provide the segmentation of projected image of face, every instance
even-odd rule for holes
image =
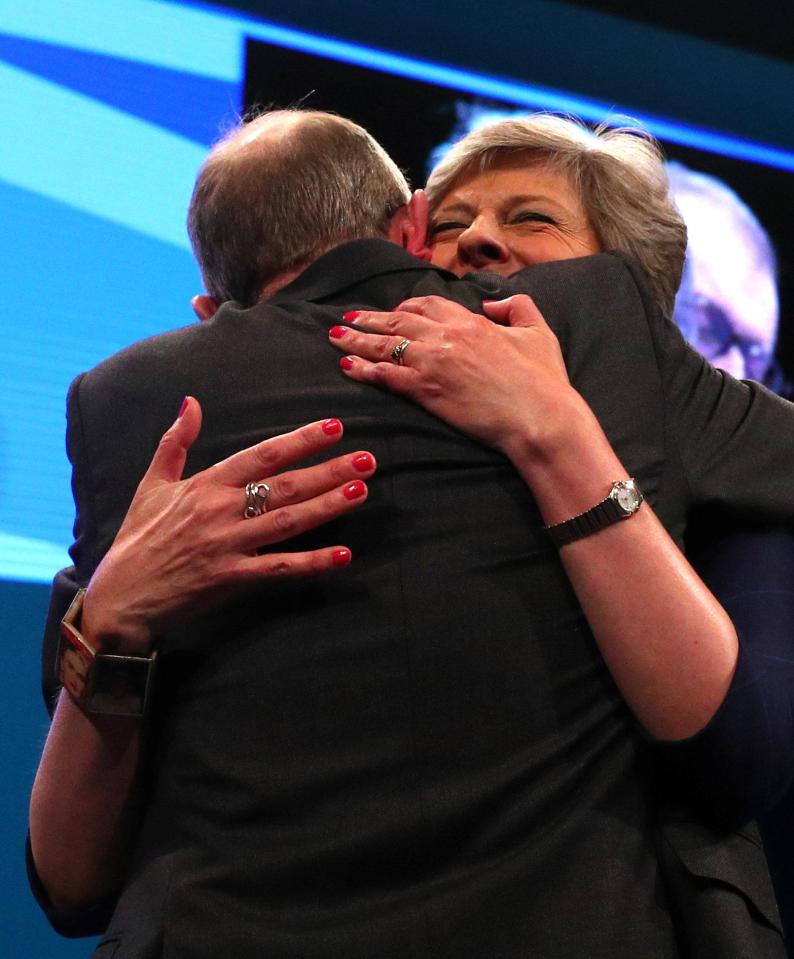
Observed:
[[[748,207],[724,184],[711,177],[691,171],[679,164],[669,164],[671,194],[687,225],[688,243],[684,276],[676,301],[674,319],[692,345],[716,366],[739,378],[764,380],[772,362],[778,323],[778,302],[773,251],[768,237]]]
[[[599,244],[579,197],[563,174],[537,165],[529,166],[518,157],[512,155],[486,169],[461,178],[454,184],[432,215],[429,230],[429,240],[434,264],[459,275],[479,270],[508,275],[534,263],[573,258],[599,252]]]

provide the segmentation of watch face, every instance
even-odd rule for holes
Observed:
[[[621,483],[616,485],[614,492],[614,498],[623,511],[628,515],[636,511],[642,501],[642,497],[638,489],[631,483]]]

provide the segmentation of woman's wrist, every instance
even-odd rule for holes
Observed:
[[[590,508],[607,496],[612,484],[628,475],[603,432],[595,416],[579,394],[571,391],[573,395],[555,406],[555,413],[542,424],[513,437],[509,446],[503,450],[532,491],[547,526],[562,522]]]
[[[145,620],[131,610],[119,608],[117,604],[103,598],[99,591],[93,592],[90,583],[85,594],[81,621],[82,633],[89,646],[98,653],[138,656],[149,656],[155,639]]]

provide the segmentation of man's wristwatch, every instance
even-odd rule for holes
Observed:
[[[559,548],[569,543],[590,535],[620,520],[628,518],[635,514],[644,500],[644,496],[633,479],[614,482],[607,498],[588,510],[568,520],[545,528],[555,545]]]
[[[83,588],[77,593],[61,623],[60,640],[57,661],[58,680],[85,713],[133,716],[143,716],[148,702],[157,655],[156,651],[147,657],[98,653],[84,639],[79,626],[85,592]]]

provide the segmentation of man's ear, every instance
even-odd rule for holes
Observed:
[[[206,294],[202,294],[193,297],[191,301],[192,308],[196,316],[199,321],[206,321],[211,319],[220,307],[221,301],[216,297]]]
[[[428,202],[423,190],[416,190],[407,205],[402,207],[395,213],[390,227],[389,238],[410,253],[418,258],[429,262],[431,253],[427,243],[429,212]]]

